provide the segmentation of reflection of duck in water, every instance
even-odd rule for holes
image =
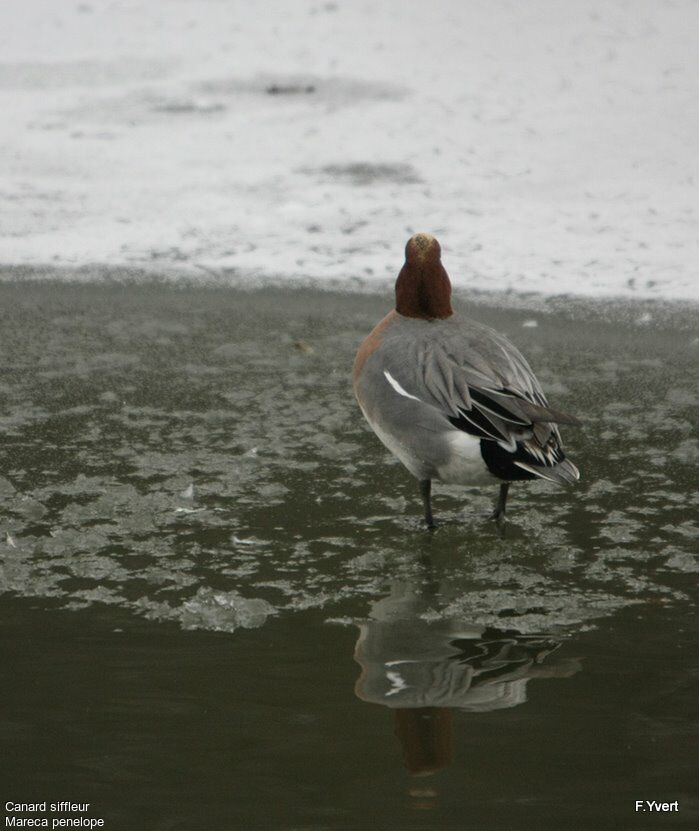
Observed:
[[[451,723],[453,708],[475,714],[516,706],[526,701],[526,684],[533,678],[569,677],[580,669],[576,659],[546,660],[563,642],[550,635],[529,635],[510,630],[501,630],[451,619],[426,620],[421,616],[429,606],[428,600],[407,584],[395,584],[391,595],[373,604],[370,620],[360,625],[360,635],[355,648],[355,659],[363,670],[354,688],[359,699],[393,708],[396,713],[396,733],[402,745],[408,769],[415,774],[428,775],[450,764],[452,753]]]

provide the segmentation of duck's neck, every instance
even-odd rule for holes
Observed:
[[[450,300],[451,296],[451,285],[447,272],[438,259],[422,264],[406,262],[400,272],[396,282],[396,311],[403,316],[428,320],[449,318],[453,313]]]

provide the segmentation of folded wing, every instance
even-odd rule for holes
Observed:
[[[580,424],[577,418],[550,407],[541,387],[525,358],[503,335],[473,321],[453,336],[416,343],[411,366],[418,368],[417,386],[429,394],[430,402],[441,409],[453,426],[481,439],[482,456],[492,472],[504,479],[541,477],[560,484],[573,482],[579,478],[579,471],[564,455],[558,424]]]

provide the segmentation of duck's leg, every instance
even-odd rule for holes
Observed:
[[[510,483],[508,482],[503,482],[500,486],[499,495],[493,512],[490,517],[499,523],[505,521],[507,499]]]
[[[425,515],[425,520],[427,527],[431,530],[436,527],[434,521],[431,506],[431,479],[426,479],[424,480],[420,480],[419,485],[424,507]]]

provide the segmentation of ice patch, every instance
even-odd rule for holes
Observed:
[[[173,610],[172,617],[178,618],[184,629],[204,629],[216,631],[232,632],[240,628],[260,628],[270,616],[276,613],[275,608],[265,600],[258,598],[246,598],[236,592],[218,592],[208,588],[201,588],[192,599],[184,603],[180,609]]]
[[[14,114],[0,123],[5,173],[0,203],[0,264],[33,267],[10,277],[35,275],[51,264],[66,277],[93,280],[102,275],[95,262],[129,269],[133,280],[162,272],[210,282],[259,281],[392,281],[400,267],[405,240],[413,231],[432,230],[442,241],[445,263],[456,285],[482,290],[698,300],[695,121],[699,53],[694,36],[697,7],[691,0],[600,5],[590,0],[569,4],[478,4],[451,2],[437,15],[429,4],[345,4],[334,14],[323,14],[305,4],[274,4],[266,16],[249,0],[236,3],[154,0],[147,4],[95,2],[93,15],[70,3],[47,15],[45,0],[3,0],[1,87],[3,110]],[[357,64],[357,43],[369,43]]]

